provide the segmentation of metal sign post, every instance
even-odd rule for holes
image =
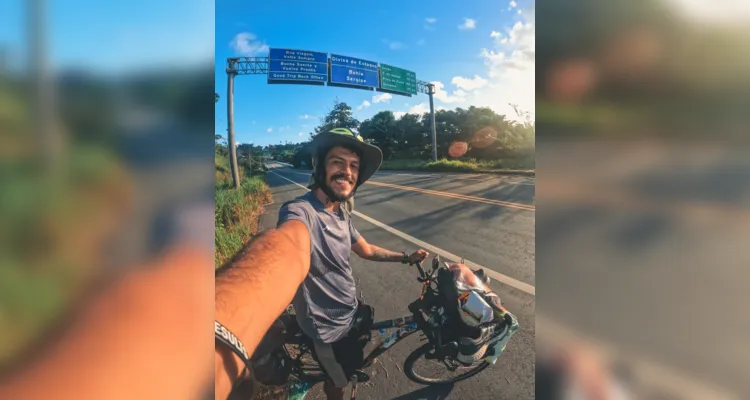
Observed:
[[[240,189],[240,180],[238,167],[237,163],[236,146],[234,131],[233,108],[234,77],[236,73],[233,67],[233,63],[230,63],[230,65],[227,69],[228,78],[227,95],[227,99],[228,138],[230,166],[232,173],[233,182],[236,189]]]
[[[436,131],[435,114],[434,110],[433,95],[435,91],[433,83],[429,83],[427,86],[429,98],[430,112],[430,126],[432,138],[432,148],[433,162],[437,162],[437,154]]]

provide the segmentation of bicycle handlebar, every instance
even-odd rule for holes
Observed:
[[[420,278],[418,279],[422,280],[427,279],[427,276],[424,270],[421,265],[421,261],[419,261],[415,263],[418,269],[420,276]]]

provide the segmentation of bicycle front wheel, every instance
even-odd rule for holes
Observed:
[[[404,365],[404,370],[408,378],[415,382],[426,385],[435,385],[453,383],[467,379],[479,373],[485,369],[490,365],[488,362],[484,361],[469,366],[465,366],[457,361],[453,360],[443,360],[426,358],[434,347],[431,344],[427,343],[410,354],[407,358]]]

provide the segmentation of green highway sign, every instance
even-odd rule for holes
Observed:
[[[380,63],[380,88],[384,90],[414,95],[417,95],[417,84],[416,75],[414,72]]]

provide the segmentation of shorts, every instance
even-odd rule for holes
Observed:
[[[349,377],[353,376],[355,370],[361,368],[364,361],[364,349],[371,339],[370,328],[372,324],[373,311],[370,306],[360,304],[355,315],[353,326],[345,337],[333,343],[325,343],[317,339],[313,341],[315,349],[314,353],[316,360],[333,382],[337,388],[344,388],[348,383]]]

